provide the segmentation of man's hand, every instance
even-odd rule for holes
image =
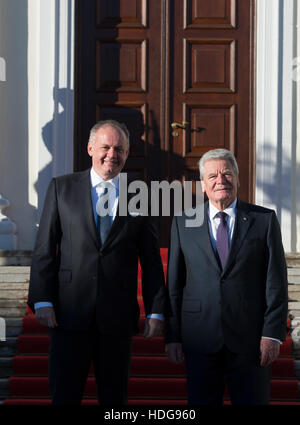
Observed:
[[[147,318],[145,322],[144,335],[145,338],[148,338],[160,336],[163,334],[163,321],[158,319],[152,318]]]
[[[53,328],[57,326],[56,318],[55,313],[53,307],[42,307],[35,310],[35,316],[37,320],[41,325],[46,326],[50,328]]]
[[[170,344],[166,344],[166,348],[165,350],[168,356],[169,361],[173,362],[171,363],[181,364],[183,359],[182,344],[180,343],[168,343]]]
[[[280,343],[274,340],[267,338],[262,337],[264,338],[261,338],[260,346],[261,358],[260,364],[262,367],[266,367],[270,365],[278,356],[280,351]]]

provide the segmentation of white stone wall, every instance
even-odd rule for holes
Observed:
[[[295,77],[295,58],[300,57],[299,41],[299,8],[297,0],[257,0],[257,88],[256,105],[257,113],[256,128],[257,174],[256,199],[257,203],[276,210],[281,226],[284,245],[286,252],[300,252],[300,175],[299,164],[300,160],[299,133],[299,83]]]
[[[22,250],[32,249],[46,189],[52,176],[68,173],[73,170],[73,124],[74,0],[0,0],[0,58],[0,72],[5,67],[6,81],[0,81],[0,196],[10,204],[3,213],[5,219],[15,224],[17,229],[15,248]],[[256,203],[276,209],[281,224],[285,250],[289,252],[300,252],[300,107],[300,5],[297,0],[257,0],[257,37],[256,122],[257,174]]]
[[[296,66],[293,70],[294,74],[294,83],[296,86],[296,102],[295,113],[297,125],[296,130],[296,145],[295,154],[296,168],[293,177],[293,184],[295,188],[294,192],[296,216],[296,229],[297,241],[295,245],[296,250],[299,254],[300,250],[300,4],[298,1],[297,4],[298,8],[297,13],[297,33],[296,37],[297,41],[296,54],[296,58],[294,61],[294,65],[296,61]]]
[[[4,58],[6,67],[6,82],[0,82],[0,195],[10,203],[5,212],[8,219],[15,223],[17,228],[15,249],[24,250],[32,250],[46,190],[51,177],[71,172],[73,168],[73,81],[74,33],[74,0],[0,0],[0,56]],[[0,249],[13,249],[2,243],[0,234]]]
[[[29,109],[29,166],[30,170],[29,189],[29,198],[31,203],[37,210],[35,223],[39,222],[41,212],[47,187],[52,177],[64,174],[73,171],[73,102],[74,90],[73,86],[74,38],[74,0],[53,0],[45,2],[38,0],[30,0],[28,7],[28,59]]]
[[[1,212],[9,219],[17,224],[17,239],[21,246],[26,247],[31,246],[33,239],[31,223],[34,219],[34,207],[29,203],[28,194],[28,176],[29,172],[28,161],[28,92],[27,69],[27,33],[28,29],[27,18],[28,14],[27,1],[11,0],[0,0],[0,55],[5,61],[5,81],[0,81],[0,145],[1,149],[0,156],[0,195],[9,202],[8,208]],[[7,240],[6,234],[3,238],[9,248],[13,248]]]

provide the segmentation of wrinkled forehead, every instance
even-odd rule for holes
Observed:
[[[230,171],[234,173],[235,175],[235,171],[233,166],[230,160],[228,159],[218,158],[220,159],[208,159],[208,160],[204,162],[204,172],[205,174],[213,172],[219,172]]]
[[[114,127],[107,125],[100,128],[99,128],[95,134],[95,139],[99,142],[105,143],[108,142],[118,146],[127,147],[127,141],[123,133],[118,129]]]

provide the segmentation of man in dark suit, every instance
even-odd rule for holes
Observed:
[[[122,195],[119,174],[125,163],[129,150],[129,133],[125,126],[115,121],[101,121],[92,128],[88,145],[88,152],[92,159],[92,169],[55,178],[51,182],[47,193],[32,260],[29,294],[28,302],[40,323],[49,327],[50,340],[49,380],[53,404],[80,404],[91,364],[93,360],[99,403],[104,404],[126,404],[132,339],[138,331],[139,308],[137,298],[137,281],[138,259],[141,263],[143,299],[147,316],[144,335],[148,337],[159,336],[162,330],[161,314],[164,308],[165,286],[156,228],[150,217],[135,214],[122,216],[118,209],[119,199]],[[107,208],[110,215],[104,215]]]
[[[199,162],[201,185],[209,200],[204,205],[204,220],[202,226],[196,227],[185,227],[186,215],[174,217],[172,225],[168,269],[168,288],[170,304],[170,312],[166,325],[166,350],[171,361],[180,363],[184,352],[187,376],[188,402],[195,405],[222,405],[225,385],[227,385],[232,404],[241,405],[268,404],[270,395],[270,364],[279,355],[280,345],[285,338],[287,314],[287,280],[285,259],[279,224],[274,211],[255,205],[243,202],[237,198],[238,180],[238,166],[232,153],[224,149],[216,149],[206,153]]]

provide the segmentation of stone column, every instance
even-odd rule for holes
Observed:
[[[300,252],[300,242],[299,165],[300,158],[298,122],[299,108],[299,97],[297,101],[297,83],[295,82],[293,65],[298,54],[299,32],[297,22],[297,0],[258,0],[257,5],[257,47],[256,132],[256,203],[276,210],[281,225],[284,247],[287,253],[292,253]]]

